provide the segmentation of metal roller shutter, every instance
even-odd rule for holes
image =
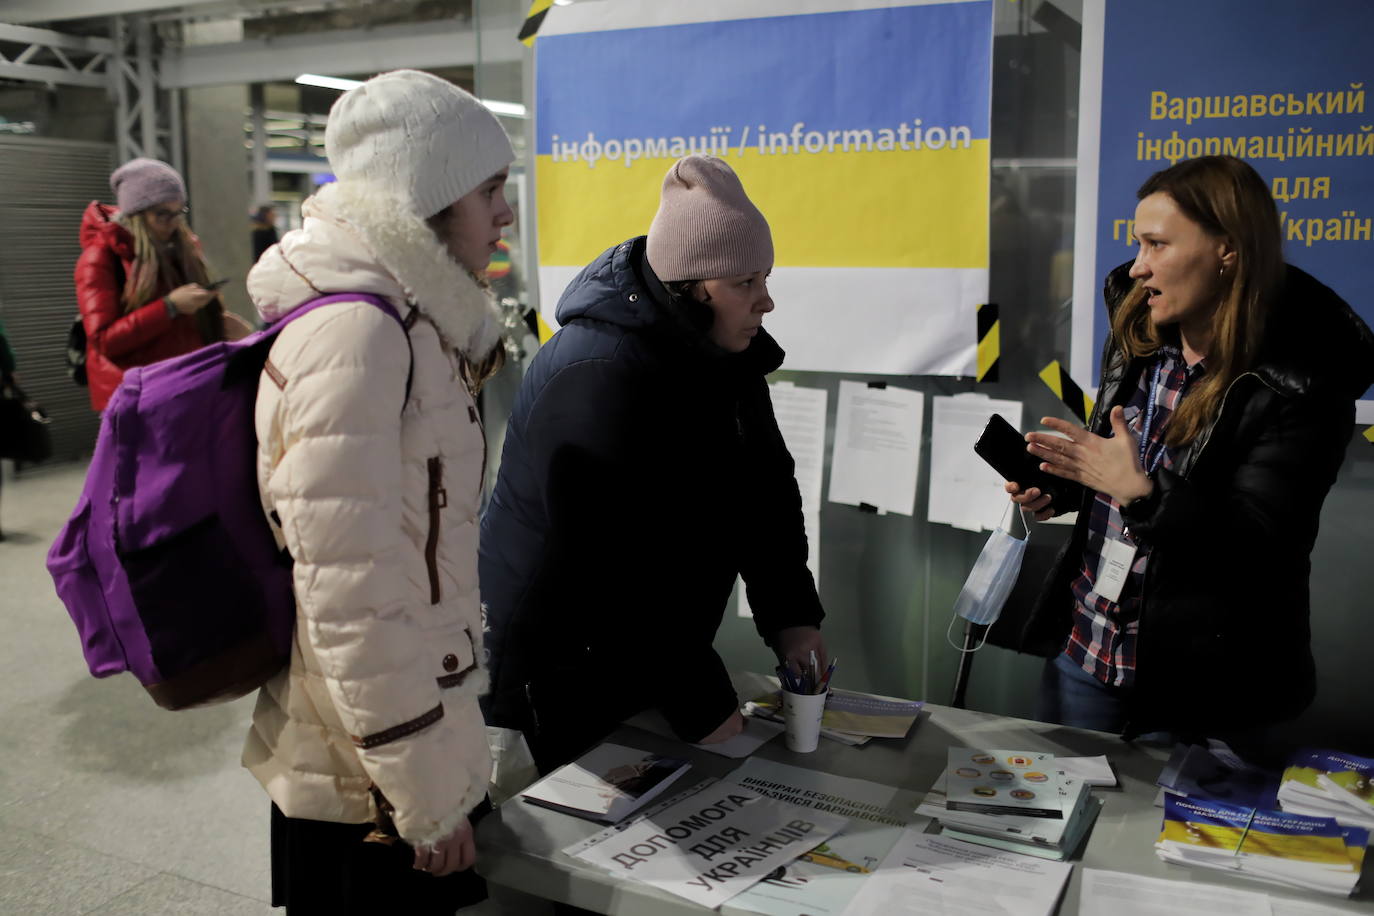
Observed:
[[[53,461],[71,460],[90,454],[98,428],[98,418],[90,406],[87,389],[74,385],[65,372],[66,332],[77,313],[72,271],[80,251],[78,232],[82,213],[91,200],[108,200],[111,195],[108,182],[115,156],[113,144],[23,137],[0,137],[0,311],[16,354],[23,387],[46,409],[52,419]]]

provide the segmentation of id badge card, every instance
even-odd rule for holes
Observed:
[[[1117,603],[1126,580],[1133,564],[1137,548],[1132,542],[1121,540],[1107,539],[1103,546],[1101,561],[1097,574],[1094,589],[1097,594],[1113,603]]]

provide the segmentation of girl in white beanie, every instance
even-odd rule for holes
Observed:
[[[496,120],[472,95],[428,73],[399,71],[377,77],[343,95],[330,112],[326,149],[337,180],[306,202],[304,224],[266,252],[247,278],[249,290],[263,319],[274,323],[302,304],[333,293],[361,296],[315,308],[292,322],[277,336],[260,384],[257,413],[259,483],[264,506],[294,561],[297,621],[292,661],[261,690],[243,760],[272,797],[272,903],[297,913],[446,913],[486,897],[482,880],[469,869],[475,857],[471,820],[485,811],[490,762],[478,697],[487,687],[477,583],[477,515],[486,447],[474,396],[482,380],[500,364],[499,322],[482,274],[512,213],[502,195],[513,148]],[[385,299],[394,316],[361,295]]]

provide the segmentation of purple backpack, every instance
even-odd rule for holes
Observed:
[[[82,639],[86,661],[95,678],[131,670],[160,707],[178,709],[230,700],[251,692],[282,668],[290,654],[295,613],[290,556],[279,549],[261,505],[256,473],[255,405],[260,375],[275,337],[288,322],[333,302],[370,302],[406,326],[390,302],[375,296],[345,292],[305,302],[266,329],[237,341],[216,343],[187,354],[127,371],[104,412],[93,458],[77,506],[48,553],[47,566]]]

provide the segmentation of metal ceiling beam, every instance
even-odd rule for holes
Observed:
[[[218,1],[214,0],[6,0],[0,7],[0,21],[17,24],[71,20],[196,6]]]
[[[8,58],[0,54],[0,78],[55,84],[103,88],[109,85],[107,70],[109,58],[114,50],[114,43],[106,38],[68,35],[53,31],[0,23],[0,41],[28,46],[23,51]],[[57,64],[35,64],[30,62],[45,53],[48,58],[56,58]]]
[[[477,63],[479,38],[468,22],[434,21],[372,28],[292,35],[225,44],[189,46],[163,54],[159,76],[164,89],[293,80],[303,72],[330,75],[368,74],[399,68],[443,67]],[[492,22],[481,31],[482,62],[521,62],[523,48],[514,37],[514,23]]]

